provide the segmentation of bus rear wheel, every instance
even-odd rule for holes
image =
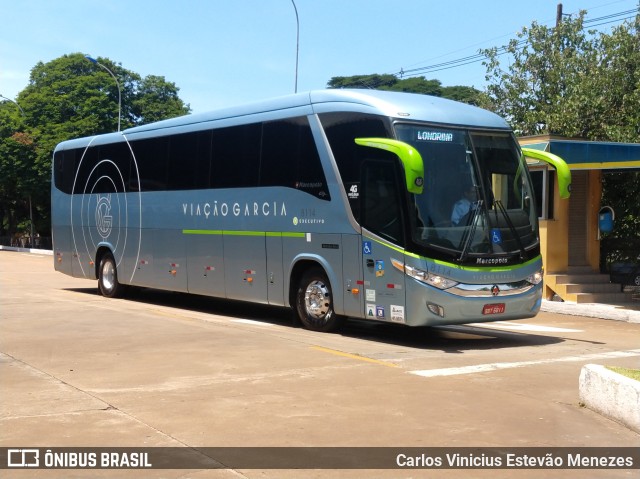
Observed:
[[[296,297],[296,310],[299,318],[305,328],[315,331],[324,332],[328,332],[336,330],[342,323],[343,318],[336,314],[333,308],[333,297],[330,283],[324,271],[318,268],[314,268],[306,272],[302,277],[298,285]]]
[[[118,281],[117,266],[112,254],[110,253],[105,253],[100,260],[98,275],[98,287],[101,294],[106,297],[114,298],[122,295],[124,288]]]

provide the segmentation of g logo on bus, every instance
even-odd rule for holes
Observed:
[[[111,195],[103,196],[98,195],[95,216],[97,229],[101,237],[104,239],[108,238],[111,233],[113,223],[113,219],[110,213],[111,211]]]
[[[142,194],[140,190],[140,173],[136,159],[128,141],[124,137],[116,160],[101,156],[102,151],[89,144],[85,149],[76,168],[72,191],[73,196],[70,202],[70,216],[71,238],[80,275],[86,277],[95,277],[95,268],[87,268],[87,258],[91,259],[95,258],[97,249],[102,246],[110,249],[116,262],[119,276],[132,281],[136,273],[142,244]],[[130,266],[122,263],[125,256],[132,258]],[[126,175],[120,166],[130,169],[130,175]],[[89,261],[89,266],[94,266],[93,261]]]
[[[500,289],[497,285],[493,285],[491,289],[491,292],[492,296],[496,296],[500,293]]]

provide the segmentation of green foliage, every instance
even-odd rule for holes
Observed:
[[[345,77],[341,76],[333,77],[328,81],[327,88],[337,88],[341,89],[346,88],[385,89],[397,83],[398,79],[393,75],[385,74],[386,75],[373,74],[368,75],[357,75]]]
[[[603,141],[638,142],[640,138],[640,29],[640,14],[634,21],[617,27],[609,34],[584,30],[584,14],[583,10],[577,17],[562,22],[554,29],[535,23],[529,28],[525,28],[505,47],[482,50],[486,57],[488,99],[493,110],[508,119],[520,135],[551,134]],[[508,54],[508,68],[502,69],[500,59],[503,54]]]
[[[606,264],[619,261],[626,262],[634,262],[640,260],[640,200],[640,170],[619,171],[603,173],[603,191],[602,204],[610,206],[615,210],[615,227],[613,233],[603,234],[601,245],[602,261]]]
[[[22,132],[22,119],[20,111],[15,105],[9,102],[0,103],[0,217],[2,221],[0,232],[0,236],[11,236],[16,230],[18,225],[23,218],[29,216],[29,196],[38,191],[37,172],[35,165],[35,145],[32,137],[26,133]]]
[[[577,131],[578,127],[567,121],[569,110],[575,118],[572,99],[580,79],[589,75],[594,53],[593,46],[583,30],[584,10],[576,18],[561,23],[557,29],[544,26],[534,22],[530,28],[523,28],[516,39],[511,40],[507,46],[482,51],[486,56],[487,79],[490,83],[487,90],[496,112],[509,120],[518,133],[524,135],[549,134],[563,134],[569,136],[583,136],[585,132]],[[499,56],[507,52],[512,59],[506,71],[501,68]]]
[[[167,82],[163,76],[159,76],[149,75],[139,82],[136,95],[132,102],[132,113],[139,123],[147,123],[182,115],[187,114],[189,110],[178,96],[179,89],[173,82]]]
[[[505,47],[485,50],[488,87],[487,106],[509,120],[516,131],[521,135],[550,134],[591,140],[636,143],[640,142],[640,13],[633,21],[615,27],[610,34],[584,30],[584,10],[577,17],[561,22],[557,28],[545,27],[534,22],[530,28],[525,28]],[[616,229],[613,234],[618,238],[635,239],[640,238],[640,173],[636,169],[619,172],[603,172],[603,204],[613,206],[616,213]],[[503,70],[500,59],[502,54],[509,54],[508,66]]]
[[[423,77],[413,77],[404,79],[400,79],[393,75],[369,74],[371,75],[357,75],[346,77],[339,76],[331,78],[327,84],[328,88],[360,88],[415,93],[442,97],[475,105],[479,105],[482,100],[482,93],[472,87],[462,86],[442,87],[440,80],[429,80]]]
[[[453,100],[477,106],[482,106],[484,99],[484,94],[475,88],[467,86],[453,86],[449,87],[443,87],[443,97]]]
[[[29,199],[31,201],[36,232],[44,236],[50,236],[50,176],[52,152],[58,143],[68,139],[117,131],[118,122],[118,85],[107,71],[86,59],[81,53],[62,56],[47,63],[40,62],[33,67],[28,85],[18,95],[17,102],[23,111],[10,101],[0,102],[0,237],[14,236],[21,225],[29,224]],[[164,77],[151,75],[143,78],[106,58],[97,58],[98,62],[108,68],[117,77],[121,92],[121,129],[190,113],[190,109],[178,96],[178,89],[174,83],[167,82]]]

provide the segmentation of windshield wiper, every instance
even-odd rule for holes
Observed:
[[[520,251],[520,259],[524,259],[526,255],[525,249],[517,230],[513,224],[510,217],[502,204],[501,200],[495,200],[494,203],[502,214],[508,226],[511,233],[515,239],[517,244]]]
[[[476,206],[474,210],[473,215],[471,215],[471,226],[468,231],[462,251],[458,261],[463,262],[465,261],[468,255],[468,251],[472,243],[475,233],[477,227],[477,223],[476,219],[483,205],[483,200],[477,200]]]

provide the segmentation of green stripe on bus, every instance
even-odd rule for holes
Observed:
[[[390,244],[385,243],[371,237],[365,236],[366,238],[400,253],[413,258],[432,262],[439,265],[462,270],[476,272],[502,272],[515,270],[529,265],[541,260],[542,256],[540,255],[524,263],[506,266],[496,266],[490,267],[461,265],[433,259],[409,252],[403,249]]]
[[[218,235],[223,234],[223,230],[182,230],[183,234],[196,235]]]
[[[525,267],[538,261],[542,259],[541,255],[539,255],[528,261],[523,263],[506,266],[495,266],[491,267],[473,266],[469,266],[459,265],[438,260],[429,260],[437,264],[449,267],[462,269],[467,271],[478,272],[501,272],[510,271],[524,267]]]
[[[253,231],[220,230],[213,230],[185,229],[181,232],[186,235],[218,235],[241,236],[256,236],[281,237],[304,238],[306,233],[300,232],[275,232]]]
[[[265,236],[265,232],[259,231],[242,231],[228,230],[224,230],[222,235],[233,236]]]
[[[302,238],[306,237],[306,233],[298,232],[266,232],[267,237],[268,236],[278,236],[287,237],[298,238]]]

